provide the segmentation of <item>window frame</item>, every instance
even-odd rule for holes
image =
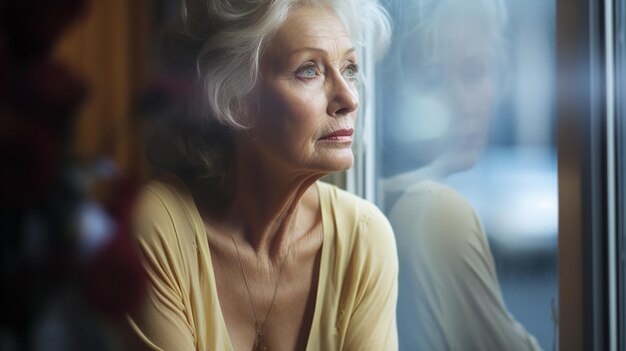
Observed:
[[[615,194],[617,185],[615,148],[616,142],[615,127],[614,42],[614,5],[618,2],[613,0],[591,0],[572,3],[566,0],[557,0],[557,111],[559,198],[559,312],[560,328],[559,339],[561,347],[566,350],[617,350],[618,320],[616,316],[616,268],[617,210]]]
[[[618,333],[617,340],[619,350],[626,351],[626,214],[626,178],[626,100],[617,98],[615,107],[616,147],[616,192],[617,196],[616,210],[617,216],[616,220],[617,236],[617,267],[616,271],[617,277],[617,306],[618,316],[616,324]],[[615,21],[614,30],[617,34],[615,38],[615,78],[615,91],[617,97],[626,95],[626,0],[615,0]]]

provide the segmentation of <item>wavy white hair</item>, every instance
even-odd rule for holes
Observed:
[[[390,25],[385,11],[376,0],[185,0],[182,9],[182,22],[176,35],[178,40],[183,42],[196,52],[193,63],[196,76],[202,86],[207,117],[216,119],[220,124],[234,128],[246,128],[250,121],[242,121],[246,113],[245,97],[252,92],[259,80],[260,62],[264,49],[271,40],[274,34],[284,22],[293,8],[305,6],[331,6],[343,22],[355,45],[366,45],[366,33],[374,33],[372,45],[376,47],[376,51],[385,50],[390,36]]]

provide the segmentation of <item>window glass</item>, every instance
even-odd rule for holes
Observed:
[[[376,202],[389,218],[396,234],[400,261],[400,283],[398,317],[401,350],[524,349],[534,348],[552,349],[557,335],[552,313],[557,309],[557,178],[555,132],[555,1],[475,0],[387,0],[386,5],[395,25],[390,52],[377,67],[376,88],[376,175]]]

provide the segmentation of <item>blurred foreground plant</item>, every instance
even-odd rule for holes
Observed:
[[[0,157],[3,166],[0,175],[1,280],[0,345],[12,349],[81,349],[98,350],[119,349],[120,343],[110,326],[122,320],[125,312],[138,307],[143,297],[146,278],[130,233],[130,217],[136,187],[133,181],[123,177],[106,158],[87,164],[72,157],[72,140],[78,110],[87,96],[87,84],[68,67],[51,59],[51,52],[62,33],[88,10],[88,2],[83,0],[37,1],[6,0],[0,3]]]

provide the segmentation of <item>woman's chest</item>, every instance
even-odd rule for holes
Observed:
[[[228,255],[212,255],[212,262],[215,285],[220,308],[230,341],[235,351],[252,349],[255,344],[264,345],[270,350],[305,350],[312,325],[317,298],[321,257],[321,244],[317,247],[297,248],[297,255],[289,255],[282,266],[270,267],[254,260]]]

